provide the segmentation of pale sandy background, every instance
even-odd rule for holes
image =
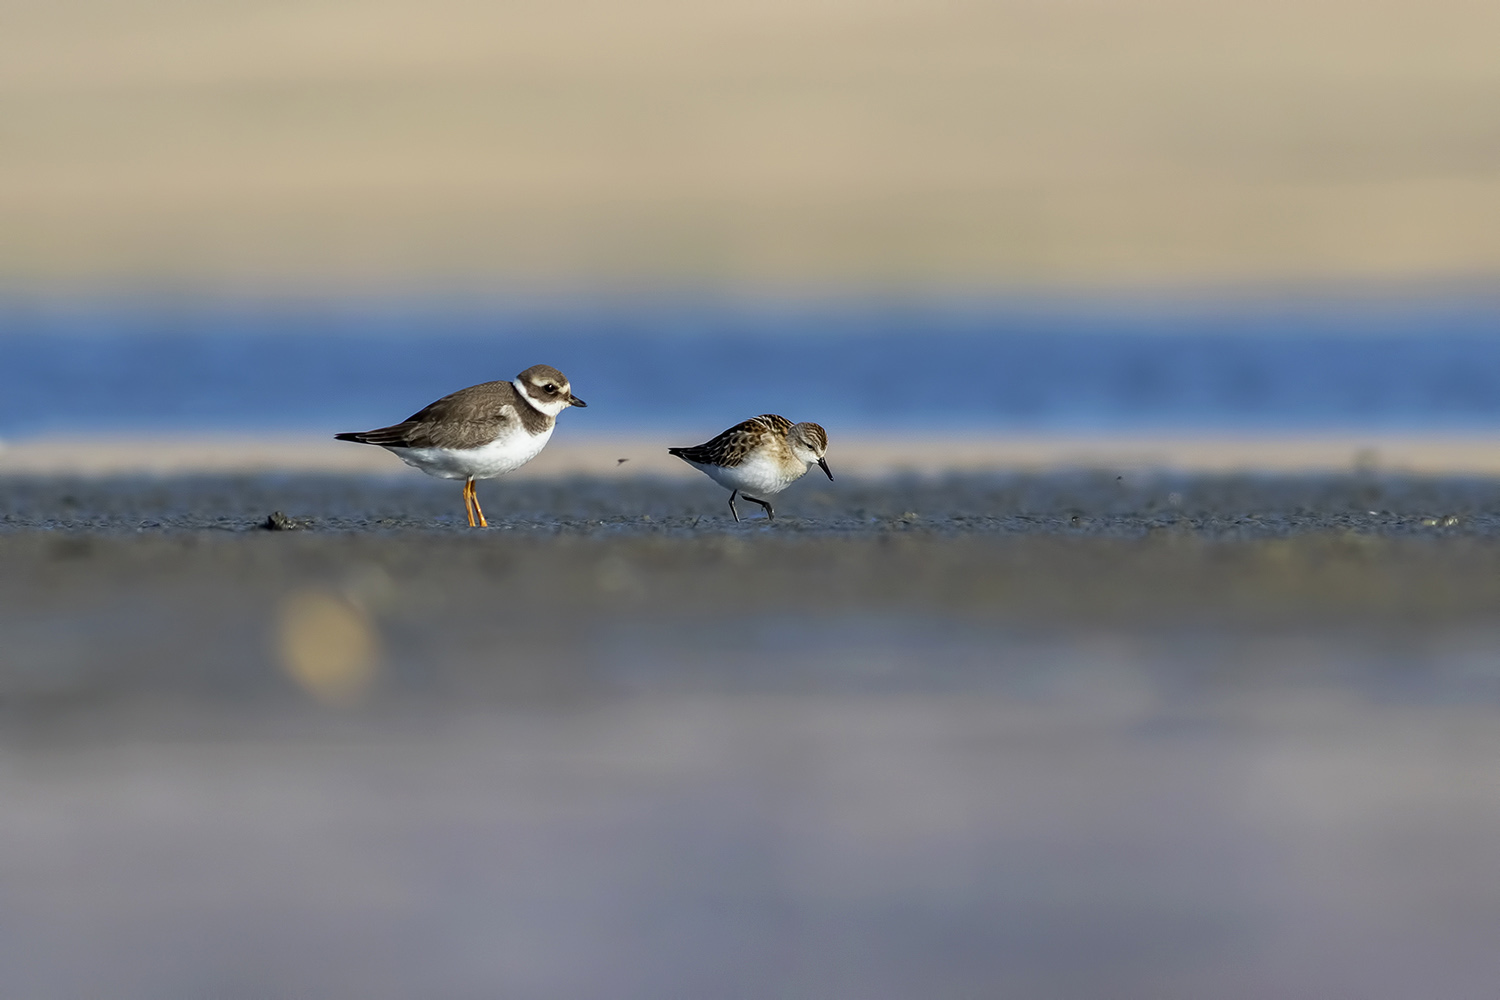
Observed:
[[[668,285],[1090,287],[1481,280],[1500,272],[1500,5],[1459,0],[970,0],[768,0],[754,4],[719,0],[431,0],[241,0],[3,0],[0,10],[0,277],[12,289],[102,287],[272,291],[420,287],[502,288],[646,281]]]

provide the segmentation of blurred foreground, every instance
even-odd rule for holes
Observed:
[[[0,958],[15,996],[664,997],[1461,997],[1485,995],[1500,974],[1492,930],[1499,918],[1495,709],[1500,700],[1500,483],[1375,474],[1138,477],[1086,472],[839,483],[789,491],[776,522],[729,523],[722,492],[705,483],[574,479],[497,484],[485,500],[497,530],[462,530],[456,489],[428,481],[286,476],[118,480],[0,479],[0,733],[0,895],[5,901]],[[309,522],[308,530],[272,533],[254,527],[274,507]]]

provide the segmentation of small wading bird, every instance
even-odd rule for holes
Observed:
[[[438,478],[465,480],[464,499],[469,526],[488,526],[475,491],[475,480],[493,478],[517,469],[534,458],[551,438],[558,414],[569,407],[588,405],[571,394],[568,380],[558,369],[538,364],[520,373],[512,382],[494,381],[466,388],[439,399],[398,424],[369,431],[337,434],[335,439],[382,446],[409,465]]]
[[[775,517],[771,503],[743,491],[750,490],[767,495],[777,494],[806,473],[812,464],[817,464],[832,482],[833,476],[824,457],[827,450],[827,434],[819,424],[807,422],[793,424],[784,417],[774,414],[765,414],[742,422],[702,445],[669,449],[669,454],[679,457],[730,491],[729,505],[736,522],[741,521],[734,502],[737,495],[764,508],[770,520]]]

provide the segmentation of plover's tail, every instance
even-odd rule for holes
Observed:
[[[406,433],[409,428],[409,422],[402,424],[361,432],[353,432],[339,433],[334,436],[336,440],[368,444],[379,446],[400,446],[406,444]]]

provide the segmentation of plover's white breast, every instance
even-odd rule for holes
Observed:
[[[388,450],[407,464],[436,477],[454,479],[487,479],[503,475],[520,467],[536,457],[550,439],[556,424],[551,423],[535,435],[518,423],[503,429],[499,437],[488,443],[472,448],[412,447],[386,446]]]

